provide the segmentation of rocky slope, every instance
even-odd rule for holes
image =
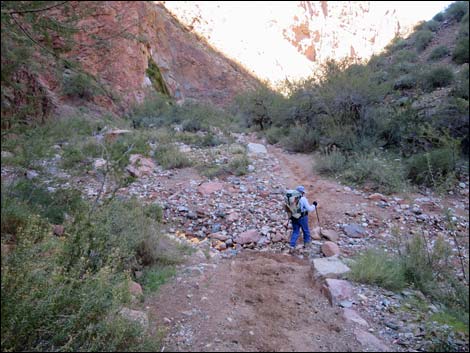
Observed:
[[[102,1],[93,3],[73,2],[43,12],[43,17],[65,26],[72,21],[71,10],[81,19],[73,24],[75,31],[72,45],[56,31],[47,38],[41,33],[32,31],[28,34],[37,44],[33,46],[37,51],[32,64],[23,66],[11,79],[23,86],[18,90],[12,82],[2,80],[2,114],[15,114],[20,106],[26,106],[28,102],[24,95],[43,96],[45,103],[35,109],[42,120],[52,110],[67,103],[82,105],[92,100],[96,106],[114,110],[120,109],[127,110],[133,103],[142,101],[148,89],[153,89],[181,101],[187,99],[195,99],[223,106],[228,105],[235,95],[258,85],[258,80],[182,26],[163,6],[150,2],[121,2]],[[106,88],[106,92],[90,93],[95,79],[83,82],[72,81],[77,73],[77,69],[91,75]],[[41,57],[39,48],[49,46],[49,52],[62,52],[62,58],[71,61],[72,65],[51,57]],[[26,27],[31,25],[23,14],[14,14],[14,20]],[[2,39],[10,34],[2,31]],[[13,38],[11,46],[18,45]],[[6,59],[2,55],[2,67]]]

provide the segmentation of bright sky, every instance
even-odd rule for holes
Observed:
[[[378,7],[396,7],[400,18],[406,18],[411,21],[430,20],[435,15],[441,11],[443,11],[447,6],[456,1],[371,1],[371,6]]]
[[[297,79],[310,75],[315,68],[314,64],[299,52],[299,48],[291,44],[285,37],[284,31],[292,26],[294,18],[305,20],[307,10],[299,6],[300,2],[284,1],[165,1],[165,6],[171,10],[175,9],[179,17],[195,27],[196,31],[209,38],[209,42],[228,56],[235,59],[259,77],[274,82],[282,80],[286,77]],[[330,56],[339,58],[349,55],[352,44],[359,57],[366,58],[385,47],[396,34],[398,20],[403,35],[416,24],[423,20],[429,20],[454,1],[345,1],[343,2],[331,2],[327,17],[320,16],[316,21],[309,24],[309,30],[327,34],[316,49],[317,61],[319,62]],[[355,19],[341,17],[343,11],[351,15],[360,7],[368,11],[358,11]],[[328,33],[329,28],[343,28],[340,40],[335,33]],[[321,12],[320,2],[313,1],[313,9]],[[363,26],[356,26],[355,20],[363,22]],[[202,21],[194,22],[194,17],[200,17]],[[373,46],[369,41],[374,36]]]

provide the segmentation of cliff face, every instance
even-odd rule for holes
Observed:
[[[228,104],[234,96],[244,90],[255,87],[257,83],[256,79],[232,62],[190,33],[160,5],[147,2],[99,2],[99,8],[94,15],[83,20],[80,26],[91,29],[76,36],[80,44],[73,53],[85,70],[97,76],[123,97],[126,102],[141,101],[148,86],[152,86],[159,91],[167,93],[178,100],[189,98],[208,101],[222,106]],[[107,40],[102,47],[88,46],[92,33],[105,39],[119,32],[126,33]]]
[[[286,2],[280,1],[269,3],[256,2],[242,3],[165,1],[164,5],[185,25],[205,38],[213,45],[232,58],[236,58],[242,65],[259,77],[274,82],[287,78],[292,79],[305,78],[312,74],[317,66],[329,58],[339,59],[344,57],[367,58],[383,49],[395,36],[405,34],[414,23],[398,14],[391,4],[360,1],[350,1],[346,2],[308,1]]]

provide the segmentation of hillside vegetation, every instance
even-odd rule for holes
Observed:
[[[30,9],[21,1],[17,7],[2,7],[2,161],[1,234],[2,254],[1,321],[2,351],[156,351],[162,349],[161,337],[149,334],[130,313],[129,307],[138,308],[143,302],[142,284],[146,291],[155,291],[167,280],[192,249],[164,236],[169,225],[163,217],[165,204],[144,202],[130,194],[120,195],[118,190],[132,186],[146,162],[170,179],[174,169],[190,167],[208,179],[246,175],[251,164],[244,146],[236,144],[236,132],[254,130],[266,138],[269,143],[278,144],[293,152],[317,153],[320,172],[379,191],[393,192],[415,187],[429,188],[439,192],[451,190],[462,175],[468,175],[469,144],[469,17],[468,2],[455,2],[431,21],[420,24],[409,38],[396,38],[381,55],[374,56],[367,63],[329,61],[313,77],[300,82],[286,82],[281,89],[288,95],[276,93],[266,87],[240,95],[228,110],[191,100],[176,104],[162,85],[163,95],[150,90],[142,102],[110,114],[91,103],[99,94],[119,102],[105,84],[50,49],[57,36],[63,36],[67,43],[73,32],[64,21],[37,15],[48,3],[39,2]],[[58,63],[61,90],[68,99],[60,114],[54,117],[46,94],[33,85],[28,87],[17,84],[18,75],[26,75],[25,66],[38,75],[49,61]],[[11,11],[26,11],[31,26],[23,31],[11,22]],[[41,59],[37,61],[38,49],[26,34],[28,30],[45,31]],[[468,287],[457,287],[456,308],[468,312]],[[79,19],[70,14],[70,25]],[[189,157],[185,150],[197,151]],[[155,78],[159,73],[150,65]],[[17,99],[17,107],[8,103]],[[17,97],[11,92],[23,92]]]
[[[387,46],[382,54],[374,56],[366,63],[348,60],[328,62],[310,78],[300,82],[285,82],[281,87],[286,96],[264,89],[240,96],[233,110],[246,126],[261,131],[270,143],[279,143],[289,150],[297,152],[318,152],[320,161],[318,167],[320,172],[386,192],[404,190],[409,184],[440,189],[451,188],[461,173],[468,172],[468,164],[464,163],[469,154],[469,63],[468,2],[455,2],[432,20],[418,24],[409,38],[397,38]]]

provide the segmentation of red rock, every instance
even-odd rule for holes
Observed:
[[[57,236],[61,236],[63,235],[65,230],[63,225],[54,225],[53,228],[53,234]]]
[[[353,322],[362,326],[367,327],[365,328],[369,327],[369,325],[355,310],[347,308],[344,308],[343,311],[343,318],[348,322]]]
[[[379,193],[373,193],[375,194],[371,194],[368,198],[368,199],[376,201],[380,201],[381,200],[385,202],[387,202],[387,198],[383,195]]]
[[[224,184],[220,182],[205,182],[198,187],[198,192],[202,194],[203,195],[207,195],[223,189],[224,188]]]
[[[325,229],[321,229],[321,235],[329,240],[336,243],[339,238],[339,236],[337,232],[333,230]]]
[[[359,341],[363,347],[369,351],[378,352],[391,352],[392,350],[386,345],[376,337],[370,333],[358,328],[357,327],[354,331],[354,335],[356,336],[357,341]]]
[[[250,243],[254,243],[258,242],[261,238],[261,236],[256,229],[252,229],[239,234],[234,240],[235,242],[242,245],[245,244]]]
[[[324,255],[328,257],[336,255],[338,255],[340,252],[339,248],[337,244],[330,241],[328,241],[323,244],[322,243],[321,249]]]
[[[225,241],[229,239],[229,236],[225,235],[221,233],[215,232],[217,233],[210,233],[208,237],[212,239],[216,239],[221,241]]]
[[[353,289],[351,285],[348,281],[336,279],[328,278],[325,280],[325,284],[322,288],[322,290],[332,306],[343,300],[346,300],[350,298],[354,295]]]
[[[136,296],[140,296],[144,293],[143,292],[141,285],[139,283],[132,281],[130,281],[129,284],[129,291],[132,295]]]

